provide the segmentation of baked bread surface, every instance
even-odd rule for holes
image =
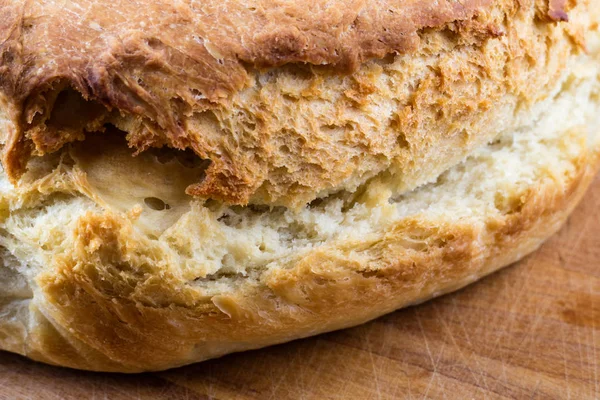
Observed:
[[[576,3],[583,12],[590,0],[575,2],[569,6],[561,0],[373,1],[257,1],[75,0],[70,2],[2,0],[0,4],[0,102],[4,102],[9,126],[4,135],[3,165],[12,183],[17,183],[31,157],[55,152],[67,144],[105,130],[105,124],[115,125],[127,134],[128,145],[138,152],[161,146],[190,150],[210,162],[205,175],[185,188],[191,196],[234,204],[280,205],[298,209],[313,200],[343,190],[353,192],[377,175],[387,175],[396,195],[435,180],[441,172],[463,160],[474,149],[536,117],[534,106],[550,95],[571,57],[584,51],[583,33],[589,24],[572,9]]]
[[[171,207],[160,211],[144,204],[143,198],[170,193],[171,183],[146,180],[149,163],[159,170],[166,167],[155,159],[109,153],[115,170],[103,168],[99,171],[77,160],[78,149],[55,159],[37,160],[38,165],[22,178],[28,182],[15,190],[4,175],[2,199],[3,225],[1,240],[4,251],[1,285],[0,347],[41,361],[84,369],[132,372],[168,368],[240,350],[259,347],[357,324],[391,311],[454,290],[526,255],[557,229],[584,192],[596,169],[598,152],[597,117],[597,67],[593,65],[568,78],[570,89],[559,95],[540,121],[535,121],[526,133],[507,137],[475,153],[470,159],[442,175],[437,182],[390,201],[388,188],[371,186],[363,199],[347,209],[342,199],[331,198],[298,214],[281,208],[270,211],[210,205],[177,197],[164,197]],[[128,180],[114,180],[118,171],[131,171]],[[105,167],[99,159],[92,164]]]
[[[12,177],[9,166],[0,176],[0,348],[49,363],[90,370],[134,372],[169,368],[229,353],[283,342],[361,323],[396,309],[455,290],[523,257],[559,228],[586,189],[597,169],[600,146],[598,1],[577,2],[568,11],[569,23],[553,4],[522,2],[502,25],[530,26],[523,39],[509,47],[511,56],[530,65],[529,69],[513,70],[506,63],[502,76],[513,74],[524,85],[515,105],[469,109],[468,123],[478,127],[491,125],[488,138],[469,149],[435,139],[437,131],[421,131],[423,142],[432,137],[431,152],[443,158],[459,153],[445,168],[431,162],[431,172],[413,160],[409,174],[432,176],[414,181],[432,182],[409,191],[401,189],[403,176],[383,169],[351,190],[339,190],[301,207],[274,206],[269,200],[241,206],[214,196],[188,196],[185,191],[211,174],[194,150],[148,149],[133,157],[138,148],[128,149],[123,125],[85,134],[85,140],[65,140],[51,151],[33,150],[37,145],[12,115],[22,109],[4,88],[4,107],[0,107],[0,130],[6,136],[5,159],[11,142],[33,148],[24,170]],[[327,71],[327,79],[350,80],[382,62],[359,59],[358,65],[340,62],[337,68],[355,68],[349,76]],[[509,33],[482,40],[481,46],[508,46]],[[394,56],[389,65],[417,64],[408,53]],[[540,38],[541,50],[533,57],[522,49]],[[497,2],[478,9],[493,14],[509,3]],[[145,111],[134,117],[126,110],[119,118],[144,122]],[[428,122],[450,124],[455,112]],[[286,66],[258,74],[283,74]],[[20,2],[0,2],[6,11]],[[6,78],[8,61],[3,57],[2,78]],[[242,98],[247,88],[225,97]],[[175,72],[164,82],[177,82]],[[485,86],[468,83],[464,89]],[[507,84],[515,94],[522,89]],[[425,108],[414,115],[429,115]],[[440,87],[428,87],[440,95]]]

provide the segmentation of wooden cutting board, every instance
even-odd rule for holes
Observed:
[[[600,178],[598,178],[565,227],[537,252],[520,262],[458,292],[418,306],[399,311],[359,327],[265,349],[235,355],[167,372],[132,376],[86,373],[36,364],[18,356],[0,352],[0,399],[289,399],[380,399],[405,398],[465,399],[469,398],[564,399],[600,399]]]

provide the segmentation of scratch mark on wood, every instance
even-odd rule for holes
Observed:
[[[425,331],[423,327],[422,321],[418,311],[415,312],[415,317],[418,323],[420,331],[424,341],[428,356],[431,362],[432,369],[429,381],[426,388],[425,393],[423,398],[426,399],[430,389],[431,389],[431,385],[434,380],[436,373],[436,366],[429,344],[429,342],[426,336]]]
[[[366,348],[370,359],[372,372],[373,374],[373,378],[375,382],[377,393],[377,398],[380,399],[382,398],[380,384],[379,379],[379,375],[376,368],[371,345],[369,332],[364,335],[365,336]]]
[[[565,335],[566,331],[564,325],[562,326],[561,332],[562,348],[563,360],[564,374],[567,385],[567,395],[569,399],[570,397],[569,380],[569,377],[567,369],[567,362],[566,350]]]
[[[467,357],[462,348],[458,343],[455,338],[451,328],[450,328],[445,320],[440,314],[438,309],[436,307],[436,314],[437,318],[441,323],[444,329],[451,341],[454,347],[459,354],[466,366],[469,366],[469,360],[473,359],[473,357]],[[464,333],[464,337],[469,345],[469,349],[472,349],[473,347],[469,334],[465,328],[463,319],[460,317],[460,313],[457,310],[455,301],[453,301],[452,316],[457,319]],[[483,385],[481,383],[481,381],[476,374],[474,368],[468,368],[478,386],[485,386],[486,390],[488,386],[485,378],[482,374],[483,368],[476,356],[475,358],[475,362],[479,371],[479,375],[483,381]]]
[[[592,289],[592,285],[591,281],[588,281],[588,291],[592,300],[591,310],[592,314],[592,325],[591,329],[592,341],[593,356],[594,382],[594,398],[600,398],[600,392],[599,387],[600,383],[598,377],[598,365],[600,361],[597,355],[597,349],[598,343],[596,339],[596,318],[595,313],[596,307],[593,303],[596,298]]]

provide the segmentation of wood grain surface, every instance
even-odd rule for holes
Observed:
[[[161,373],[140,375],[97,374],[80,372],[37,364],[9,353],[0,353],[0,399],[331,399],[385,399],[400,398],[465,399],[469,398],[560,399],[600,399],[600,178],[598,178],[565,227],[538,251],[524,260],[458,292],[418,306],[399,311],[358,327],[256,351],[232,355],[216,360]]]

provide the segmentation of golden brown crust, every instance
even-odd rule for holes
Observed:
[[[81,219],[77,229],[78,240],[72,254],[65,254],[57,267],[38,276],[38,283],[46,301],[44,315],[66,331],[58,335],[68,335],[71,341],[52,345],[48,341],[57,341],[56,328],[38,327],[27,352],[30,357],[47,362],[85,369],[133,372],[169,368],[235,351],[259,347],[357,324],[404,306],[457,289],[514,261],[538,247],[544,239],[556,231],[583,195],[597,169],[596,155],[588,154],[579,159],[577,170],[565,187],[549,182],[523,196],[520,210],[485,223],[443,224],[417,219],[403,222],[382,234],[357,243],[332,244],[307,253],[286,267],[264,272],[259,276],[246,279],[233,293],[204,299],[165,270],[163,275],[144,278],[143,265],[137,264],[125,239],[131,235],[129,222],[114,215],[90,215]]]
[[[100,131],[107,122],[127,131],[129,144],[141,151],[153,146],[193,149],[202,158],[212,160],[204,181],[189,187],[188,194],[237,204],[254,203],[298,207],[315,198],[341,189],[351,190],[377,173],[390,167],[393,174],[405,174],[409,165],[434,164],[423,153],[445,139],[448,148],[462,146],[466,155],[470,147],[460,135],[480,145],[503,128],[489,125],[481,116],[493,103],[514,108],[525,92],[548,93],[553,87],[542,79],[519,80],[531,67],[526,57],[566,59],[578,47],[557,46],[562,28],[523,32],[523,26],[511,26],[511,19],[533,26],[532,6],[536,9],[535,17],[547,22],[566,21],[566,5],[562,0],[534,0],[402,1],[289,2],[266,0],[257,2],[233,1],[173,2],[161,0],[145,1],[72,1],[64,8],[56,2],[0,1],[0,96],[8,105],[13,124],[4,148],[3,163],[14,184],[31,156],[56,151],[68,142],[82,139],[87,131]],[[431,65],[430,76],[417,83],[405,78],[398,86],[417,84],[416,92],[395,100],[398,109],[392,112],[390,132],[383,126],[365,133],[359,118],[383,118],[367,114],[364,109],[373,100],[372,93],[381,89],[359,74],[353,87],[343,89],[347,104],[337,104],[333,115],[308,117],[314,126],[302,127],[278,123],[279,112],[287,112],[276,99],[253,99],[248,106],[238,98],[271,74],[262,70],[292,63],[311,64],[318,70],[311,79],[313,90],[305,98],[329,97],[317,82],[339,79],[340,72],[357,71],[370,59],[381,59],[390,54],[413,54],[417,57],[440,57],[447,65]],[[484,85],[479,93],[466,93],[459,83],[464,78]],[[544,74],[556,79],[564,66],[554,63],[543,67]],[[60,117],[58,109],[80,107],[85,115]],[[487,41],[495,38],[505,48],[485,51]],[[359,113],[340,121],[335,119],[345,109]],[[300,120],[307,110],[298,108],[291,117]],[[368,157],[363,160],[347,149],[357,149]],[[415,182],[413,187],[434,177],[426,176]],[[334,127],[334,132],[322,131],[320,125]],[[466,121],[462,116],[471,110],[473,117]],[[550,48],[543,50],[538,44],[548,42]],[[340,129],[344,132],[341,138],[332,135]],[[446,50],[457,56],[443,57]],[[445,35],[454,39],[444,45]],[[465,56],[473,60],[471,64],[463,62]],[[503,78],[500,71],[513,71]],[[302,73],[301,65],[291,75]],[[241,115],[227,115],[230,109]],[[463,54],[461,47],[473,48]],[[436,117],[438,126],[429,126]]]
[[[456,177],[443,175],[439,184],[417,191],[417,211],[393,215],[393,210],[413,200],[403,199],[390,203],[389,195],[372,186],[373,194],[381,193],[380,205],[358,204],[368,215],[382,213],[382,219],[369,222],[373,228],[364,234],[344,235],[331,239],[321,238],[314,246],[302,247],[302,220],[291,221],[296,248],[271,260],[263,260],[253,267],[257,254],[242,244],[243,267],[232,273],[223,263],[219,270],[203,273],[203,252],[213,252],[219,244],[233,246],[226,256],[239,251],[235,238],[222,242],[211,234],[235,235],[233,223],[222,221],[222,213],[195,202],[189,212],[157,238],[137,220],[144,217],[138,205],[119,212],[107,198],[98,173],[119,191],[133,186],[130,182],[120,189],[107,166],[113,165],[116,173],[139,170],[143,179],[149,170],[169,170],[179,176],[183,169],[170,162],[153,164],[140,158],[133,164],[131,157],[83,153],[74,149],[55,159],[49,158],[27,174],[27,187],[14,189],[1,185],[2,246],[3,251],[0,285],[13,287],[5,294],[11,303],[2,303],[0,347],[46,362],[85,369],[132,372],[172,367],[228,353],[268,345],[360,323],[403,306],[428,299],[463,286],[528,254],[559,227],[585,190],[598,167],[599,137],[575,119],[570,130],[559,127],[576,103],[592,119],[597,109],[594,88],[598,70],[593,66],[568,80],[584,89],[558,99],[526,141],[514,137],[500,145],[482,149],[482,153],[455,170]],[[462,203],[451,211],[467,214],[454,216],[436,210],[436,202]],[[18,278],[5,275],[9,269],[29,278],[30,292],[19,290]],[[359,215],[347,210],[342,213],[353,221],[344,229],[362,231]],[[451,189],[465,180],[470,181],[469,197]],[[256,212],[259,220],[277,219],[277,211]],[[480,170],[487,165],[494,165],[493,185]],[[243,236],[255,235],[250,222],[238,226]],[[483,207],[476,204],[482,193],[492,193]],[[285,242],[285,224],[273,230]],[[169,194],[170,183],[162,182],[163,188],[152,189]],[[193,246],[185,250],[185,240],[193,240]],[[90,151],[102,147],[92,141]],[[171,184],[185,187],[185,179]],[[508,178],[503,175],[509,161]],[[589,120],[590,130],[598,127]],[[176,208],[175,198],[168,200]]]

